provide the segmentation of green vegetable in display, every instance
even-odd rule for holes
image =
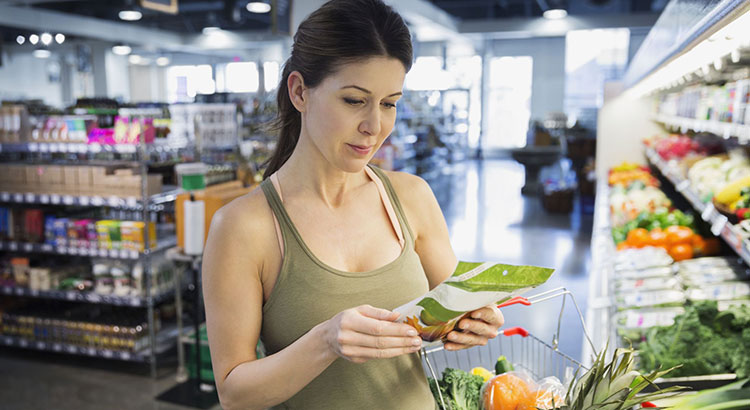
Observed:
[[[497,360],[497,361],[495,365],[495,374],[498,375],[508,372],[512,371],[515,369],[514,368],[504,355],[501,355]]]
[[[485,380],[481,376],[473,375],[462,370],[451,368],[446,368],[443,373],[442,380],[437,381],[431,378],[427,378],[431,390],[436,401],[442,410],[480,410],[480,392]],[[445,402],[446,408],[441,405],[440,394]]]
[[[704,301],[687,307],[685,313],[676,317],[674,326],[652,328],[647,334],[646,341],[639,346],[642,369],[651,370],[660,367],[669,367],[682,364],[682,367],[674,371],[673,377],[728,373],[734,372],[740,377],[750,377],[750,307],[744,305],[731,307],[723,312],[718,312],[716,301]]]
[[[676,397],[662,400],[657,404],[664,408],[670,408],[682,410],[745,410],[750,408],[750,382],[747,378],[715,389],[705,390],[693,395],[682,397]]]

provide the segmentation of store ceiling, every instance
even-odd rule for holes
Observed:
[[[471,20],[503,19],[508,18],[524,18],[540,17],[547,8],[565,8],[570,16],[588,16],[600,14],[618,14],[625,15],[633,13],[660,13],[669,1],[667,0],[519,0],[429,0],[435,5],[462,21]]]

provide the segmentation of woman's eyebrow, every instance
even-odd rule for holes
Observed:
[[[372,94],[372,92],[362,87],[354,85],[348,85],[343,87],[340,89],[352,88],[357,89],[367,94]],[[390,95],[387,96],[389,97],[398,96],[404,94],[401,92],[397,92]]]

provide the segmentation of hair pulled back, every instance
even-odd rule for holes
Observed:
[[[412,66],[412,46],[410,32],[401,16],[381,0],[331,0],[309,15],[300,25],[295,35],[291,55],[284,65],[277,93],[278,116],[271,126],[280,133],[275,151],[268,163],[264,178],[268,177],[278,170],[290,157],[298,141],[301,129],[301,116],[292,103],[289,97],[287,83],[290,73],[297,71],[302,75],[306,87],[314,88],[342,65],[380,56],[395,58],[402,62],[407,73]]]

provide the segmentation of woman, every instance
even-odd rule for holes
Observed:
[[[417,354],[421,341],[414,329],[397,321],[399,315],[390,310],[422,295],[451,275],[457,263],[441,211],[428,185],[420,178],[400,172],[386,172],[366,165],[392,130],[405,75],[412,63],[411,36],[401,17],[379,0],[332,0],[303,20],[294,39],[293,51],[284,68],[277,99],[279,110],[280,139],[261,188],[225,206],[214,217],[205,251],[203,285],[212,362],[221,403],[225,408],[352,409],[434,409],[435,405]],[[447,337],[446,349],[455,350],[487,343],[504,321],[494,306],[477,310]],[[270,355],[256,361],[255,346],[260,337]]]

